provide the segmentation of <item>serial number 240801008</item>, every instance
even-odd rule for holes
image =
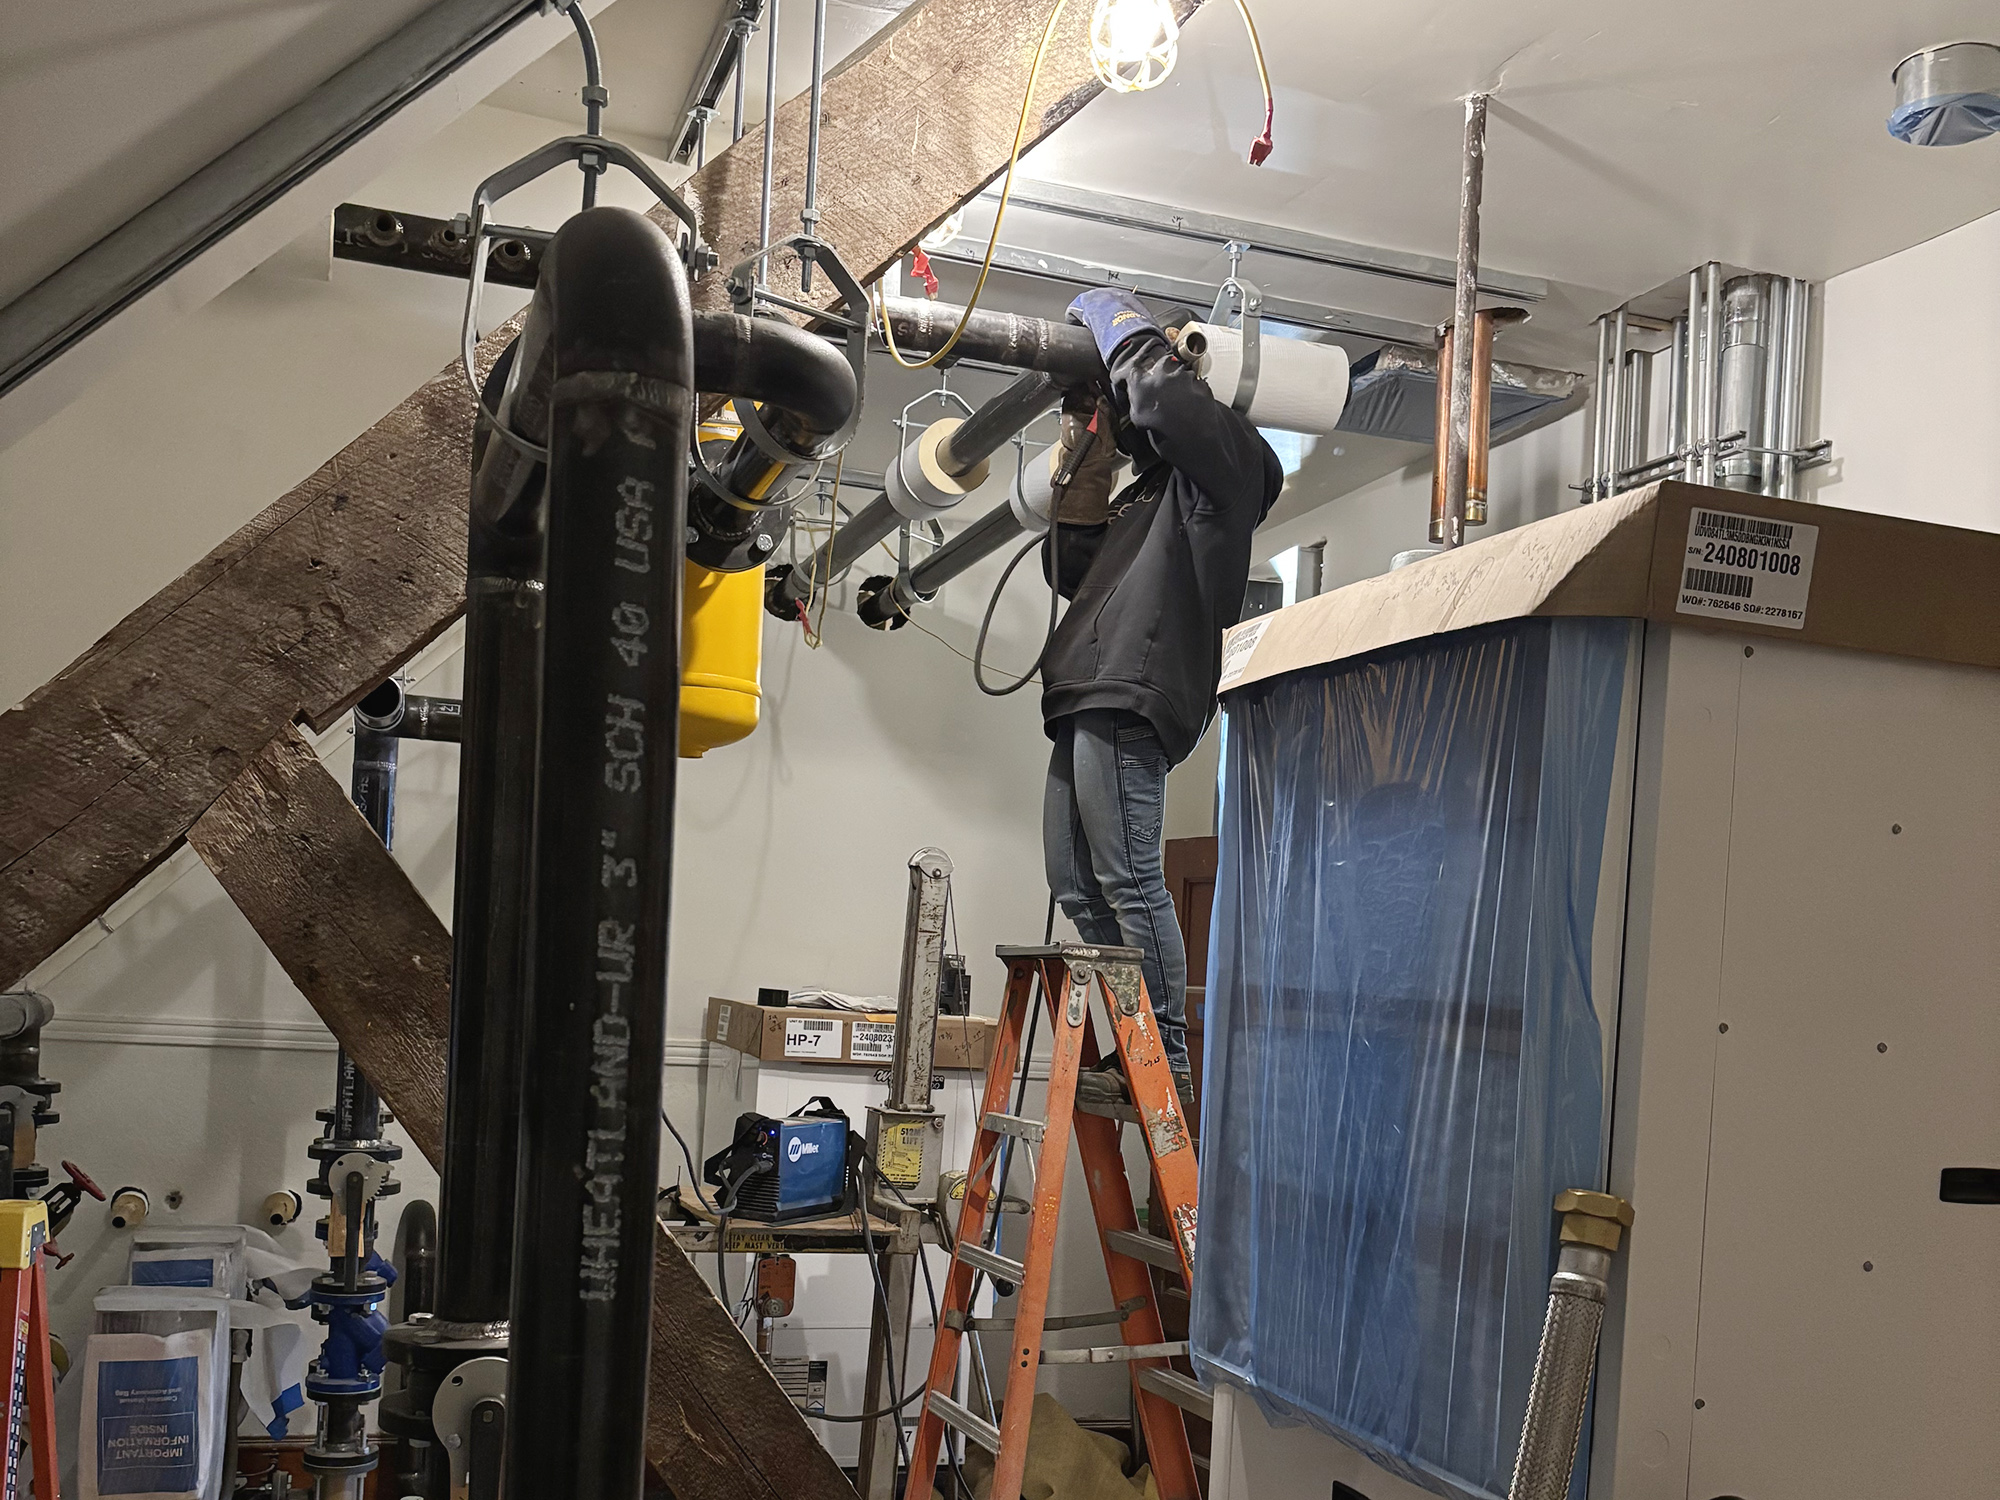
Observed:
[[[1801,572],[1802,558],[1796,553],[1713,541],[1703,544],[1702,562],[1785,576],[1797,576]]]

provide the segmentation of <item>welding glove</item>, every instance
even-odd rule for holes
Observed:
[[[1070,304],[1067,313],[1069,321],[1086,327],[1091,333],[1101,357],[1108,368],[1118,350],[1133,336],[1148,331],[1159,334],[1161,329],[1152,314],[1133,293],[1119,288],[1098,288],[1081,293]]]
[[[1108,521],[1112,491],[1121,456],[1112,437],[1111,412],[1101,405],[1077,411],[1065,409],[1061,415],[1060,435],[1056,447],[1053,472],[1056,479],[1056,517],[1062,524],[1073,526],[1098,526]]]

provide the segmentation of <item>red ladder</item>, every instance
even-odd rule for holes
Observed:
[[[54,1383],[43,1250],[49,1239],[48,1209],[40,1200],[0,1200],[0,1314],[6,1318],[4,1372],[0,1374],[0,1388],[5,1404],[4,1458],[0,1458],[0,1500],[19,1500],[25,1494],[19,1460],[24,1445],[31,1455],[36,1500],[58,1500]]]
[[[994,1454],[993,1500],[1020,1496],[1037,1372],[1043,1362],[1127,1362],[1147,1454],[1162,1500],[1201,1500],[1180,1405],[1161,1391],[1192,1385],[1168,1366],[1186,1345],[1166,1342],[1149,1266],[1161,1265],[1192,1283],[1197,1211],[1197,1173],[1191,1123],[1184,1118],[1141,974],[1138,949],[1062,944],[997,949],[1009,973],[927,1381],[906,1494],[929,1497],[948,1426]],[[1117,1312],[1097,1317],[1049,1319],[1047,1305],[1069,1141],[1075,1134]],[[1036,1154],[1027,1256],[1017,1261],[986,1247],[996,1171],[1003,1140]],[[984,1330],[1010,1332],[1008,1375],[996,1425],[950,1396],[965,1334]],[[1009,1089],[1019,1064],[1024,1030],[1037,987],[1047,1002],[1053,1037],[1045,1121],[1010,1114]],[[1099,1115],[1076,1101],[1079,1072],[1101,1059],[1089,1001],[1094,989],[1102,998],[1132,1102]],[[1120,1118],[1140,1124],[1172,1240],[1141,1233],[1119,1143]],[[1091,1350],[1042,1351],[1045,1327],[1118,1322],[1123,1343]],[[975,1278],[981,1274],[1017,1285],[1020,1299],[1011,1320],[970,1317]]]

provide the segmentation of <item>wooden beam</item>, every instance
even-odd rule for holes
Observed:
[[[288,727],[252,758],[188,832],[190,842],[434,1167],[442,1164],[450,951],[449,933],[300,734]],[[657,1232],[652,1354],[647,1395],[648,1456],[678,1500],[855,1500],[855,1492],[680,1248],[664,1230]]]
[[[322,730],[451,622],[462,607],[471,410],[461,375],[449,370],[433,380],[124,621],[19,708],[0,717],[0,988],[20,979],[176,848],[189,828],[272,737],[299,718]]]
[[[0,723],[0,988],[16,982],[168,855],[253,754],[294,719],[322,729],[448,625],[461,610],[471,400],[455,367],[448,368],[125,621]],[[822,154],[822,228],[865,281],[1003,170],[1033,50],[1054,0],[919,0],[828,79]],[[761,134],[754,131],[694,176],[693,195],[706,206],[708,234],[727,259],[755,249]],[[1088,0],[1069,0],[1036,96],[1032,137],[1038,141],[1097,93],[1083,45]],[[802,191],[806,104],[802,97],[780,107],[774,232],[794,228]],[[720,274],[696,284],[703,306],[724,301]],[[481,359],[489,362],[513,331],[509,324],[484,342]],[[1201,1],[1175,0],[1185,18]]]
[[[921,237],[1004,173],[1036,47],[1056,3],[1065,7],[1046,52],[1022,145],[1024,155],[1102,91],[1089,60],[1090,0],[931,0],[907,9],[827,77],[822,116],[819,230],[865,287]],[[690,178],[688,187],[700,207],[704,236],[721,257],[722,273],[758,250],[763,125],[759,125]],[[778,108],[776,125],[771,233],[774,240],[799,232],[810,116],[810,96],[801,94]],[[698,307],[727,307],[723,273],[696,284]],[[789,257],[770,274],[776,290],[797,297],[796,259]],[[837,300],[823,277],[816,277],[813,303],[828,307]],[[1173,0],[1177,16],[1184,24],[1203,0]]]

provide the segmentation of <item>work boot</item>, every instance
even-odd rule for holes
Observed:
[[[1080,1101],[1099,1103],[1130,1103],[1129,1087],[1117,1054],[1112,1052],[1091,1068],[1080,1072],[1077,1081],[1076,1097]]]

